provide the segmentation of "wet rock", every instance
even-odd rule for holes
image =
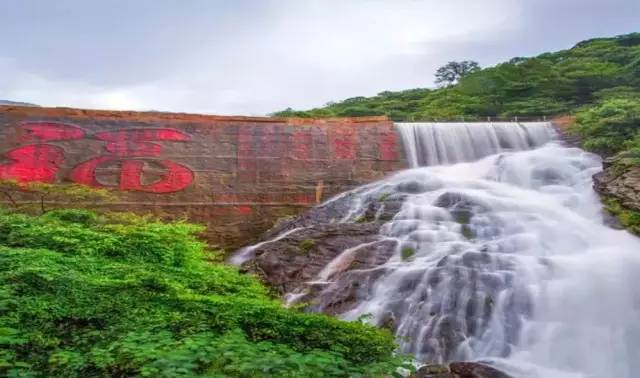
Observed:
[[[474,362],[453,362],[447,365],[433,364],[422,366],[408,378],[512,378],[512,377],[501,371],[485,364]]]
[[[417,370],[410,378],[455,378],[455,376],[449,369],[446,365],[439,365],[429,364],[431,365],[426,365],[419,368]]]
[[[311,226],[291,234],[283,239],[265,244],[255,250],[255,258],[243,264],[244,270],[258,273],[265,282],[283,294],[301,288],[305,282],[313,280],[325,266],[344,251],[362,244],[378,241],[378,233],[379,225],[371,223],[328,224]],[[353,262],[363,267],[378,264],[385,256],[367,252],[377,252],[377,248],[366,248],[354,255]]]
[[[395,193],[385,197],[384,201],[378,202],[382,204],[382,208],[378,213],[378,221],[388,221],[392,219],[400,210],[405,199],[406,199],[407,195],[402,193]]]
[[[430,189],[421,182],[417,181],[406,181],[401,183],[396,186],[396,189],[401,192],[413,194],[421,193],[426,191]]]
[[[492,263],[492,259],[489,253],[480,252],[467,252],[462,255],[462,263],[466,266],[472,268],[477,267],[481,267],[486,266]]]
[[[450,369],[457,377],[464,378],[513,378],[499,370],[484,364],[472,362],[453,362],[448,365]]]
[[[469,224],[473,215],[486,210],[486,206],[473,198],[459,193],[452,192],[448,192],[439,196],[434,203],[434,206],[440,207],[448,209],[455,221],[465,226]],[[471,236],[472,234],[470,227],[467,231]]]
[[[309,210],[299,217],[283,220],[262,237],[261,241],[268,241],[252,251],[254,257],[242,265],[244,270],[258,274],[264,282],[282,294],[295,293],[298,301],[307,302],[310,310],[335,314],[346,311],[366,296],[373,285],[373,281],[384,274],[384,269],[376,269],[388,261],[398,247],[395,240],[382,238],[379,234],[380,227],[400,210],[406,194],[394,192],[392,188],[383,187],[364,196],[356,190]],[[356,203],[362,211],[348,219],[344,219],[345,215],[351,213]],[[297,229],[281,239],[274,240],[276,236]]]
[[[379,277],[385,273],[385,269],[360,270],[350,270],[337,274],[337,278],[318,291],[310,293],[305,299],[312,302],[308,309],[315,312],[323,312],[330,315],[335,315],[343,313],[352,309],[361,301],[371,294],[373,284]]]

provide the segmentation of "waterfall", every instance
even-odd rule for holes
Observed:
[[[547,122],[508,123],[504,122],[492,123],[476,123],[397,123],[396,127],[401,135],[408,161],[411,167],[457,163],[476,160],[503,151],[528,149],[539,146],[549,141],[554,136],[553,127]]]
[[[366,290],[360,290],[355,306],[339,314],[343,319],[354,320],[366,315],[372,324],[389,327],[396,333],[401,350],[424,362],[469,361],[489,361],[515,377],[540,378],[616,377],[632,378],[640,375],[640,286],[635,279],[640,276],[640,240],[625,231],[613,229],[604,224],[602,206],[592,187],[591,176],[601,169],[600,157],[560,144],[548,123],[500,124],[470,124],[402,123],[397,125],[410,164],[414,167],[332,199],[324,206],[331,206],[340,201],[347,203],[341,222],[358,222],[375,201],[392,199],[402,203],[391,218],[381,222],[378,239],[387,242],[391,257],[375,268]],[[327,293],[338,292],[337,273],[351,262],[355,253],[369,248],[370,243],[346,249],[317,274]]]

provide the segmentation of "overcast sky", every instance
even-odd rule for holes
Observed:
[[[569,47],[583,39],[640,31],[640,0],[267,0],[102,0],[0,0],[0,98],[46,105],[112,109],[159,110],[228,114],[264,114],[289,107],[301,109],[320,106],[329,101],[361,95],[373,95],[381,91],[433,86],[433,73],[437,67],[451,60],[472,59],[484,66],[492,65],[515,56],[528,56]]]

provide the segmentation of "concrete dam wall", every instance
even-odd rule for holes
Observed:
[[[23,182],[75,183],[116,190],[117,200],[107,205],[113,209],[153,213],[167,219],[186,218],[208,226],[207,237],[212,244],[227,248],[233,248],[250,242],[272,226],[279,218],[295,215],[335,194],[382,177],[389,172],[408,167],[402,152],[400,137],[391,121],[384,117],[368,117],[325,120],[196,115],[171,113],[104,111],[52,108],[0,106],[0,179],[13,179]]]

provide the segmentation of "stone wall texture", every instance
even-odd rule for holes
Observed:
[[[108,205],[114,209],[156,214],[167,219],[186,218],[208,226],[206,237],[214,245],[230,249],[252,242],[280,218],[295,215],[332,195],[383,177],[388,173],[406,167],[400,140],[391,121],[383,117],[370,117],[321,120],[199,115],[150,112],[126,112],[30,107],[0,106],[0,179],[15,179],[23,182],[38,181],[56,183],[71,182],[114,189],[118,199]]]

